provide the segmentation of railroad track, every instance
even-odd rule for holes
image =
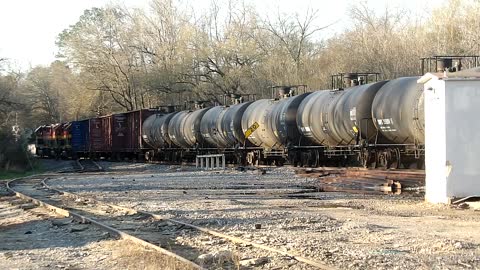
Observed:
[[[89,159],[78,159],[72,162],[72,167],[74,172],[99,172],[104,170],[98,163],[93,160]]]
[[[184,264],[186,268],[197,269],[238,269],[241,264],[239,260],[239,255],[250,255],[254,258],[269,258],[276,256],[303,263],[307,268],[316,269],[335,269],[324,263],[300,256],[292,251],[288,252],[222,233],[192,224],[148,212],[105,203],[101,201],[52,188],[46,183],[49,177],[54,177],[58,175],[44,175],[13,180],[7,183],[7,188],[18,197],[24,200],[26,204],[32,204],[44,207],[66,217],[71,217],[81,222],[97,226],[120,238],[128,239],[135,243],[148,248],[156,250],[166,255],[173,257]],[[205,243],[200,239],[208,234],[212,241]],[[191,239],[188,244],[181,240],[186,238]]]

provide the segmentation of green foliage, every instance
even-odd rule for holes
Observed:
[[[26,171],[34,169],[34,165],[32,160],[32,156],[27,152],[27,147],[26,140],[20,139],[16,139],[9,130],[1,129],[0,132],[0,173],[12,172],[17,173],[22,173]]]

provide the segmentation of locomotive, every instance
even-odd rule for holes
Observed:
[[[198,103],[195,109],[175,111],[173,107],[141,110],[61,124],[40,127],[36,130],[39,155],[102,158],[118,159],[129,158],[172,161],[193,160],[197,155],[223,153],[228,161],[239,164],[272,164],[281,165],[287,162],[296,166],[342,166],[353,164],[362,166],[395,168],[406,167],[423,168],[424,139],[423,85],[417,83],[418,77],[403,77],[387,81],[364,82],[367,77],[360,73],[349,73],[341,75],[345,87],[296,94],[297,87],[281,87],[277,98],[242,102],[240,96],[233,96],[231,105],[205,107]],[[451,58],[435,58],[436,71],[457,71],[461,69],[461,63],[454,67],[451,63]],[[60,131],[65,142],[60,142],[58,136],[45,136]]]

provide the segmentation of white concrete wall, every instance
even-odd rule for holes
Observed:
[[[480,90],[480,80],[464,79],[453,79],[439,80],[434,78],[425,83],[425,127],[426,141],[425,145],[426,151],[425,159],[426,171],[426,200],[435,203],[449,203],[451,199],[457,198],[480,195]]]
[[[447,196],[452,197],[463,197],[480,195],[480,80],[449,80],[445,82],[446,84],[446,90],[445,94],[446,104],[446,162],[450,164],[451,170],[447,180]]]
[[[433,203],[448,203],[447,191],[446,162],[446,149],[445,145],[446,139],[445,116],[445,94],[444,81],[432,79],[426,83],[424,87],[425,103],[425,159],[426,181],[426,200]]]

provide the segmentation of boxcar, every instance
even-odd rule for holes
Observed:
[[[117,159],[123,156],[127,151],[127,139],[129,132],[129,128],[127,122],[127,113],[121,113],[119,114],[115,114],[108,117],[111,122],[111,129],[109,133],[111,136],[111,146],[112,156]]]
[[[90,132],[89,141],[89,154],[93,157],[108,157],[111,152],[111,116],[103,116],[105,117],[93,118],[89,120],[89,134]]]
[[[71,138],[72,156],[75,158],[86,156],[89,149],[89,122],[88,118],[87,120],[75,121],[71,122]]]
[[[126,119],[126,135],[123,139],[125,144],[124,145],[124,152],[127,156],[131,158],[142,159],[146,151],[153,149],[142,139],[142,130],[144,121],[150,116],[159,111],[155,109],[143,109],[125,113]]]

